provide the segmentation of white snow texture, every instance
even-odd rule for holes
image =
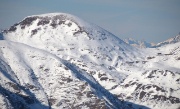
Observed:
[[[49,14],[37,15],[29,16],[18,23],[3,31],[0,37],[0,108],[3,109],[65,109],[121,109],[147,109],[151,108],[156,109],[180,109],[180,44],[179,40],[169,42],[168,44],[167,41],[160,43],[153,48],[148,48],[142,49],[131,46],[109,32],[96,25],[88,23],[75,16],[64,13],[51,13]]]

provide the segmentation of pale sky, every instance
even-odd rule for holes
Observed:
[[[145,40],[148,42],[154,42],[156,43],[167,39],[176,36],[180,31],[180,0],[0,0],[0,29],[4,29],[8,28],[15,23],[21,21],[25,17],[31,15],[42,14],[47,13],[60,12],[72,14],[82,19],[100,26],[105,29],[114,34],[122,39],[130,37],[139,40]]]

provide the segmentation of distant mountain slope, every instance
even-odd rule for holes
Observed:
[[[131,45],[132,46],[139,48],[154,48],[163,46],[169,44],[173,44],[179,42],[180,42],[180,35],[177,35],[177,36],[170,38],[162,42],[156,43],[158,44],[153,43],[149,43],[145,41],[141,41],[135,40],[131,38],[124,39],[124,43],[125,41],[126,43]]]
[[[180,63],[179,59],[180,53],[180,43],[177,43],[156,48],[149,48],[141,50],[132,46],[131,46],[109,32],[93,24],[90,24],[72,15],[61,13],[52,13],[50,14],[36,15],[27,17],[20,22],[3,31],[0,43],[0,97],[3,101],[0,101],[0,108],[19,108],[32,109],[36,108],[41,109],[51,108],[56,109],[77,109],[98,109],[102,108],[119,109],[147,109],[151,108],[155,109],[164,108],[162,109],[176,108],[180,108],[180,89],[179,85],[180,75]]]
[[[48,64],[49,61],[44,57],[51,55],[50,54],[67,61],[67,63],[71,63],[73,65],[66,65],[65,63],[66,69],[70,69],[74,76],[82,81],[82,78],[76,77],[79,72],[85,72],[86,76],[83,78],[93,78],[100,83],[93,81],[86,80],[87,84],[91,86],[91,88],[95,87],[98,88],[93,91],[98,93],[98,97],[102,98],[106,101],[106,105],[112,108],[119,108],[121,105],[120,100],[114,97],[106,90],[121,82],[125,76],[124,74],[121,74],[116,71],[112,72],[108,69],[114,68],[112,66],[118,65],[118,63],[125,61],[130,61],[137,55],[139,55],[138,50],[128,45],[118,38],[112,34],[101,28],[92,24],[89,24],[72,15],[61,13],[55,13],[51,14],[47,14],[34,16],[30,16],[26,18],[20,22],[10,27],[10,29],[3,31],[3,40],[10,42],[14,42],[26,45],[30,47],[44,51],[48,53],[42,52],[47,55],[45,56],[38,55],[29,56],[33,58],[38,57],[43,57],[39,59],[45,60]],[[56,66],[56,64],[51,63],[52,66],[41,64],[42,61],[38,62],[39,58],[37,60],[30,64],[28,68],[32,69],[34,75],[42,75],[44,71],[40,71],[46,66],[45,72],[48,72],[51,68]],[[45,84],[58,84],[52,75],[51,76],[53,80],[52,83],[46,82],[38,82],[42,87],[44,93],[56,93],[54,92],[47,92],[46,88],[51,86]],[[56,98],[56,95],[52,95],[52,98],[55,99],[52,107],[56,108],[61,106],[56,107],[57,103],[63,98]],[[82,106],[78,108],[91,107],[91,104],[83,105],[81,103],[84,103],[79,98],[77,103]],[[28,51],[20,50],[18,54],[29,55]],[[12,64],[7,65],[14,66],[21,66],[16,69],[21,69],[23,63],[19,63],[18,65]],[[21,59],[28,63],[33,60],[30,58]],[[73,103],[74,99],[69,95],[70,102]],[[100,104],[94,104],[96,102],[92,102],[92,105],[101,106]],[[57,88],[58,93],[61,93],[58,91],[63,91],[61,87],[60,89]],[[108,79],[109,85],[103,81]],[[29,52],[35,53],[37,51],[31,50]],[[58,70],[53,70],[52,73],[58,72]],[[40,66],[37,68],[32,68],[32,66]],[[5,60],[9,58],[8,56],[2,57],[6,59]],[[42,77],[35,76],[38,80]],[[100,93],[99,89],[103,91],[102,95]],[[68,80],[73,82],[72,79],[67,78]],[[46,75],[42,78],[48,78]],[[9,48],[13,49],[14,45]],[[12,59],[13,63],[16,58]],[[89,103],[91,100],[86,99]],[[64,87],[68,87],[68,84],[64,86]],[[47,98],[51,97],[47,94]],[[41,65],[36,65],[37,62]],[[45,103],[46,107],[49,104]],[[81,89],[75,88],[79,91]],[[59,76],[58,78],[63,81]],[[46,102],[49,101],[45,98]],[[17,58],[20,58],[17,54]],[[23,71],[17,71],[19,73]],[[61,75],[67,75],[62,73]],[[92,85],[96,83],[96,86]],[[51,88],[55,90],[55,87]],[[107,89],[103,89],[104,86]],[[72,93],[76,93],[73,90]],[[83,93],[82,96],[86,96]],[[125,103],[123,107],[126,107]],[[29,47],[25,49],[30,49]],[[20,85],[24,86],[22,83]],[[90,77],[87,75],[91,75]],[[19,77],[23,79],[25,78]],[[65,80],[67,79],[63,77]],[[65,103],[66,105],[69,103]],[[93,84],[90,83],[93,82]]]
[[[163,45],[171,44],[175,43],[180,42],[180,34],[172,38],[168,39],[165,41],[161,42],[156,45],[156,47],[165,46]]]
[[[154,46],[156,44],[152,43],[149,43],[145,41],[138,41],[131,38],[126,38],[128,39],[124,39],[124,43],[125,42],[128,44],[138,48],[150,48]]]

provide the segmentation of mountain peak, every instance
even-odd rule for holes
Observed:
[[[87,52],[88,54],[93,56],[94,60],[101,60],[112,61],[118,59],[119,56],[125,59],[125,58],[130,57],[127,59],[131,59],[137,54],[133,54],[136,48],[134,48],[130,46],[120,39],[111,33],[105,30],[100,27],[90,23],[88,23],[75,16],[63,13],[51,13],[49,14],[35,15],[26,17],[25,19],[18,23],[10,27],[10,29],[3,32],[4,39],[9,40],[15,42],[19,42],[27,45],[45,50],[47,50],[56,54],[60,54],[64,56],[82,57],[84,56],[88,58],[92,57],[91,56],[89,57],[85,56]]]
[[[35,23],[35,20],[37,25],[37,26],[41,26],[48,25],[54,27],[52,28],[56,28],[57,26],[62,24],[66,22],[64,21],[70,21],[75,23],[79,26],[81,27],[85,26],[88,27],[89,25],[89,24],[75,16],[69,14],[63,13],[51,13],[47,14],[35,15],[29,16],[27,17],[22,20],[21,22],[17,23],[10,27],[8,31],[4,31],[7,32],[11,32],[16,31],[18,25],[19,25],[21,29],[25,29],[25,27],[28,27],[34,23]],[[68,25],[69,26],[71,26],[70,22]]]

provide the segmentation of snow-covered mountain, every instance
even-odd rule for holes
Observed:
[[[145,41],[139,41],[132,38],[126,38],[128,39],[124,39],[123,41],[132,46],[139,48],[150,48],[154,46],[156,44],[152,43],[149,43]]]
[[[175,43],[180,42],[180,34],[172,38],[168,39],[165,41],[159,43],[154,47],[159,47],[164,45],[171,44]]]
[[[180,34],[176,36],[168,39],[162,42],[156,43],[158,44],[153,43],[149,43],[145,41],[141,41],[135,40],[131,38],[124,39],[123,41],[126,42],[126,43],[131,45],[132,46],[139,48],[154,48],[163,46],[169,44],[173,44],[179,42],[180,42]]]
[[[180,43],[172,44],[156,48],[149,48],[142,50],[131,46],[109,32],[93,24],[88,23],[72,15],[61,13],[52,13],[50,14],[36,15],[27,17],[20,22],[3,31],[0,43],[0,107],[5,109],[18,108],[32,109],[36,108],[41,109],[51,108],[56,109],[104,109],[108,108],[115,109],[147,109],[152,108],[157,109],[162,108],[166,109],[173,108],[175,109],[180,107],[180,58]]]

